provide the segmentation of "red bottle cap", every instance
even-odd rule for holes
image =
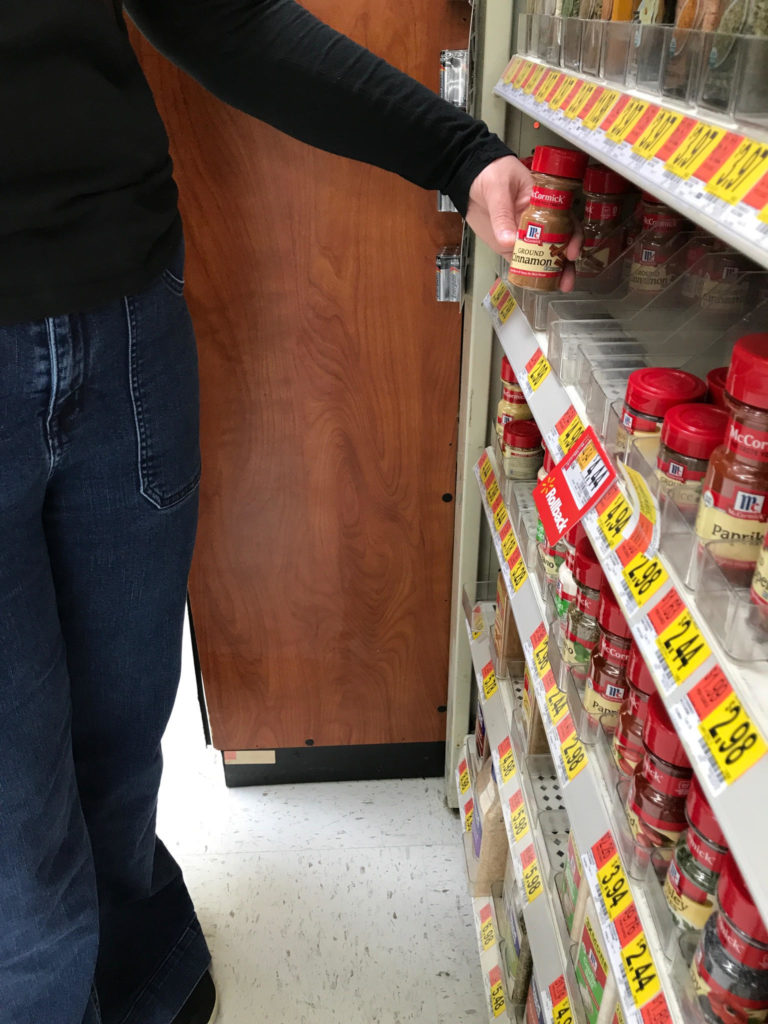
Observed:
[[[577,582],[596,591],[600,591],[603,578],[602,570],[588,537],[584,536],[576,546],[572,572]]]
[[[663,421],[660,442],[679,454],[698,459],[708,459],[716,447],[723,442],[728,422],[727,412],[705,403],[675,405],[666,414]]]
[[[657,692],[651,695],[648,704],[648,715],[643,728],[643,742],[649,752],[669,764],[682,768],[690,768],[690,763],[673,724],[670,719],[660,696]]]
[[[626,192],[630,187],[628,182],[618,174],[600,165],[592,165],[587,168],[584,178],[583,187],[584,191],[597,194],[620,194]]]
[[[742,337],[737,341],[733,351],[726,383],[726,392],[735,400],[760,409],[768,409],[768,333],[754,333]]]
[[[517,380],[516,376],[507,357],[503,355],[501,365],[501,371],[500,376],[502,381],[511,384],[516,384]]]
[[[583,527],[581,521],[579,521],[564,534],[564,541],[575,549],[578,544],[586,535]]]
[[[732,854],[728,854],[719,881],[717,893],[721,910],[739,930],[757,942],[768,946],[768,931],[754,903]]]
[[[604,632],[608,632],[619,638],[629,638],[631,633],[623,612],[616,599],[610,587],[606,584],[602,587],[597,616],[598,624]]]
[[[718,822],[704,794],[698,779],[694,775],[686,803],[686,813],[690,824],[711,844],[725,848],[727,844],[723,833]]]
[[[708,400],[716,407],[728,411],[725,398],[725,386],[729,367],[726,366],[715,368],[707,373],[706,378],[708,389]]]
[[[511,447],[529,449],[541,447],[541,433],[534,420],[513,421],[505,423],[503,434],[503,444]]]
[[[630,649],[630,651],[626,672],[627,681],[638,691],[649,696],[656,692],[655,682],[638,646],[634,641]]]
[[[647,367],[634,370],[628,380],[625,403],[630,408],[638,412],[661,418],[675,405],[703,400],[706,390],[706,386],[703,381],[688,372],[672,368]]]
[[[550,174],[555,176],[578,180],[582,179],[588,162],[588,155],[580,151],[550,146],[537,146],[533,158],[532,171]]]

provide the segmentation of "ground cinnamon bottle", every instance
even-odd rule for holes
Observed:
[[[571,209],[575,191],[581,182],[588,160],[587,155],[579,151],[549,146],[538,146],[535,151],[532,164],[533,184],[530,204],[521,216],[508,276],[510,282],[524,288],[546,292],[557,290],[566,260],[565,251],[573,232]]]
[[[623,239],[617,229],[621,220],[622,204],[619,198],[629,187],[627,181],[616,173],[598,165],[594,165],[587,168],[584,178],[583,188],[585,203],[583,222],[583,239],[581,255],[575,264],[576,277],[580,279],[595,277],[620,255]]]
[[[659,203],[649,194],[644,193],[643,232],[634,245],[629,280],[629,291],[649,299],[664,290],[673,280],[672,268],[669,261],[680,247],[679,235],[686,221],[679,213]]]
[[[625,776],[632,775],[638,763],[642,760],[644,749],[642,737],[644,725],[647,718],[649,698],[656,692],[655,682],[638,646],[633,641],[625,673],[627,692],[621,705],[612,746],[613,757],[620,772]]]
[[[725,386],[725,399],[730,415],[724,443],[713,451],[703,483],[695,530],[701,543],[710,545],[711,553],[731,582],[739,586],[749,587],[768,523],[768,332],[744,335],[736,342]]]
[[[623,700],[627,690],[625,671],[629,657],[631,642],[631,633],[623,612],[610,588],[606,584],[602,589],[597,619],[600,630],[598,645],[591,655],[584,696],[584,708],[593,720],[604,719],[607,726],[615,724]]]

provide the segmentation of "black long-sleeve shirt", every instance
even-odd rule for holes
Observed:
[[[0,22],[0,323],[79,311],[143,287],[167,264],[181,234],[167,136],[129,41],[119,0],[27,0],[1,4]],[[152,43],[221,99],[310,144],[389,169],[421,186],[446,192],[465,213],[472,178],[489,162],[510,152],[486,127],[315,18],[293,0],[126,0],[125,8]]]

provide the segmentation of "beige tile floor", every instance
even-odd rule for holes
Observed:
[[[179,696],[164,743],[165,769],[160,799],[158,831],[181,864],[211,949],[221,1004],[220,1024],[403,1024],[414,1020],[427,1024],[486,1024],[486,1014],[457,819],[444,805],[441,779],[296,785],[226,790],[219,755],[203,745],[189,645],[185,642],[185,659]]]

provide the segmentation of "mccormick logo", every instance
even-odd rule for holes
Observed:
[[[673,462],[669,462],[667,469],[667,474],[671,477],[678,478],[682,478],[684,475],[684,467],[681,465]]]
[[[751,514],[761,514],[763,510],[764,500],[765,495],[742,491],[737,491],[735,498],[734,505],[735,509],[744,513]]]
[[[737,423],[732,421],[729,428],[729,441],[737,446],[758,456],[768,456],[768,434],[761,432],[741,431]]]
[[[541,225],[529,224],[526,232],[525,239],[539,242],[542,231]]]

